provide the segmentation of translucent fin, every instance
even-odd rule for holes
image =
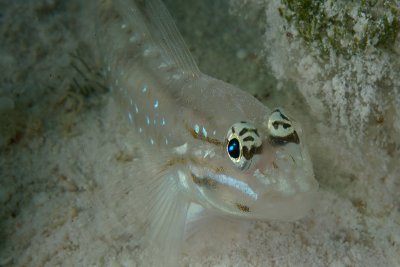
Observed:
[[[159,161],[153,158],[145,158],[140,160],[140,170],[136,165],[134,169],[128,167],[123,173],[117,173],[105,180],[101,186],[102,188],[98,194],[96,205],[101,207],[101,211],[96,217],[97,226],[99,234],[109,242],[121,247],[140,248],[141,252],[137,264],[141,266],[177,266],[181,257],[185,222],[188,204],[180,191],[174,170],[164,170],[166,157],[161,156]]]
[[[140,0],[132,1],[118,0],[116,3],[116,8],[122,15],[126,21],[140,28],[141,34],[149,37],[156,46],[161,46],[166,56],[170,58],[184,74],[193,77],[199,77],[200,72],[173,20],[163,3],[159,0]],[[127,6],[129,3],[130,7]]]
[[[176,266],[179,261],[179,256],[182,251],[182,247],[186,214],[188,204],[184,200],[177,189],[173,176],[163,176],[163,183],[156,189],[148,203],[149,214],[150,222],[149,221],[148,237],[144,238],[150,242],[149,251],[151,256],[149,263],[153,266]]]
[[[189,208],[185,229],[185,248],[184,253],[190,256],[193,262],[201,261],[202,254],[198,252],[203,251],[207,248],[207,255],[210,257],[217,257],[222,254],[228,254],[230,249],[244,240],[249,226],[249,221],[240,220],[221,215],[220,213],[215,212],[202,208],[200,205],[191,203]]]
[[[195,203],[191,203],[188,210],[185,228],[185,237],[187,240],[198,239],[199,236],[209,235],[209,237],[215,238],[216,241],[223,243],[240,237],[246,230],[247,222],[226,216],[223,216],[219,213],[205,209],[201,206]]]

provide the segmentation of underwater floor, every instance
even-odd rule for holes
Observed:
[[[95,59],[90,28],[84,2],[76,0],[66,1],[51,0],[21,1],[2,0],[0,7],[0,266],[147,266],[141,260],[141,246],[131,247],[129,241],[130,237],[110,239],[110,229],[93,220],[96,214],[112,209],[113,203],[98,205],[97,192],[108,189],[99,187],[99,180],[123,178],[124,173],[137,171],[141,167],[138,159],[145,148],[128,126],[109,95],[101,85],[87,82],[84,76],[102,69]],[[304,126],[317,180],[320,185],[317,201],[311,213],[297,222],[271,222],[261,221],[239,222],[222,220],[211,226],[204,226],[186,240],[182,260],[182,266],[400,266],[400,164],[398,154],[389,152],[368,140],[351,147],[322,121],[317,121],[293,82],[276,80],[266,60],[264,43],[265,11],[249,8],[246,16],[229,15],[229,11],[238,1],[200,1],[168,0],[166,4],[202,71],[217,78],[234,84],[254,95],[271,108],[281,106],[293,113]]]

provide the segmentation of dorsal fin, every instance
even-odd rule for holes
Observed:
[[[173,20],[163,3],[159,0],[141,0],[129,1],[128,5],[126,0],[117,0],[115,3],[117,9],[126,21],[137,27],[140,27],[141,34],[145,35],[157,46],[161,47],[166,56],[175,63],[177,67],[183,71],[183,74],[195,77],[199,76],[200,72]]]

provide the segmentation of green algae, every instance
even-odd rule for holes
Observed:
[[[288,24],[287,28],[288,32],[292,25],[297,30],[298,36],[310,45],[315,46],[321,51],[321,56],[326,57],[333,51],[337,54],[348,58],[356,53],[362,53],[372,47],[388,50],[392,50],[396,43],[396,39],[400,30],[400,9],[398,3],[393,0],[376,0],[348,1],[310,0],[281,0],[281,5],[278,10],[280,16],[284,18]]]

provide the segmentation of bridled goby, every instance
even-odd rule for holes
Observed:
[[[177,257],[182,241],[189,207],[191,203],[196,203],[206,210],[219,214],[238,218],[264,220],[283,220],[287,221],[299,219],[309,211],[318,185],[314,177],[311,161],[302,137],[301,126],[280,108],[270,109],[249,94],[231,85],[202,73],[198,68],[164,5],[158,0],[105,0],[97,3],[96,36],[105,61],[108,85],[116,101],[124,113],[131,128],[145,145],[147,154],[143,159],[148,166],[122,181],[109,180],[109,188],[119,188],[113,196],[116,200],[121,195],[128,195],[135,199],[136,206],[127,208],[133,215],[127,214],[125,220],[129,223],[138,223],[132,219],[134,215],[140,218],[144,237],[153,256],[153,265],[159,264],[176,266]]]

